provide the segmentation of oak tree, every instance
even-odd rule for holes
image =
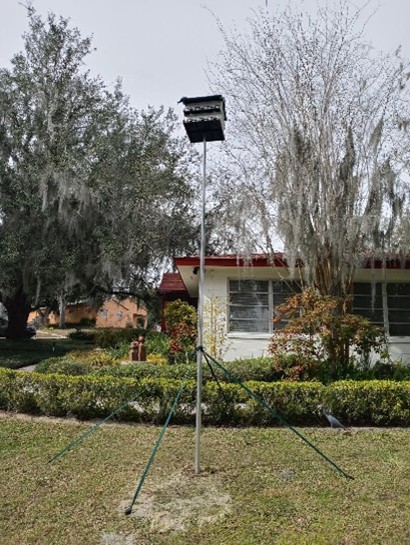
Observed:
[[[139,112],[132,108],[118,81],[112,90],[98,77],[93,77],[86,67],[87,56],[92,52],[92,39],[82,37],[78,29],[71,26],[69,20],[51,13],[43,20],[31,5],[27,6],[29,28],[24,35],[24,50],[13,57],[9,67],[0,69],[0,298],[8,310],[10,338],[22,338],[32,302],[57,300],[74,290],[85,293],[98,289],[109,291],[115,286],[142,289],[171,256],[186,249],[192,242],[193,223],[191,203],[194,197],[190,153],[183,141],[175,136],[175,115],[162,109]]]

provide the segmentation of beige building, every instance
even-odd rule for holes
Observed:
[[[121,300],[117,299],[107,300],[97,313],[96,318],[96,327],[105,328],[105,327],[118,328],[146,328],[148,314],[146,309],[140,306],[131,298]]]
[[[103,306],[97,311],[95,307],[85,302],[72,303],[67,304],[65,310],[65,322],[67,326],[80,324],[95,323],[96,327],[103,328],[146,328],[147,324],[147,310],[143,307],[139,306],[132,298],[122,299],[113,298],[104,302]],[[60,320],[59,312],[52,311],[47,314],[46,321],[47,325],[58,325]],[[30,322],[46,314],[47,309],[44,308],[30,313],[28,320]]]

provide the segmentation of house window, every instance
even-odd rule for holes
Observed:
[[[406,283],[377,283],[373,286],[369,283],[354,283],[353,313],[363,315],[376,325],[384,327],[390,336],[403,336],[410,335],[410,284]]]
[[[229,280],[229,331],[241,332],[272,333],[274,329],[282,328],[285,324],[287,320],[282,320],[277,324],[273,324],[273,318],[274,308],[279,305],[296,292],[300,291],[299,285],[295,282],[290,282],[263,280]]]
[[[410,284],[400,283],[387,284],[387,305],[388,309],[389,331],[390,335],[395,336],[403,336],[410,335]]]
[[[376,325],[384,328],[383,304],[382,287],[382,283],[375,283],[372,287],[372,283],[354,283],[353,289],[354,291],[353,306],[352,310],[353,314],[357,314],[366,318]]]

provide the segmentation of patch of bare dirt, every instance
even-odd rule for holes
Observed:
[[[187,473],[178,473],[161,480],[144,486],[130,516],[148,522],[151,530],[159,532],[176,531],[185,531],[190,524],[198,525],[211,524],[224,517],[231,511],[231,497],[223,491],[217,477],[213,474],[203,473],[198,476]],[[120,503],[122,512],[131,504],[131,500]]]

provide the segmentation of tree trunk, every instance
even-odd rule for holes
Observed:
[[[6,338],[12,340],[18,340],[26,338],[26,329],[28,317],[30,311],[30,307],[27,296],[21,287],[20,287],[13,297],[7,297],[4,304],[7,310],[8,318],[8,327],[6,335]]]
[[[65,317],[65,313],[66,307],[64,293],[62,292],[59,297],[59,329],[65,329],[66,325]]]
[[[50,307],[46,307],[44,310],[40,309],[38,309],[38,318],[40,323],[42,327],[44,327],[48,326],[48,318],[51,311],[51,309]]]

